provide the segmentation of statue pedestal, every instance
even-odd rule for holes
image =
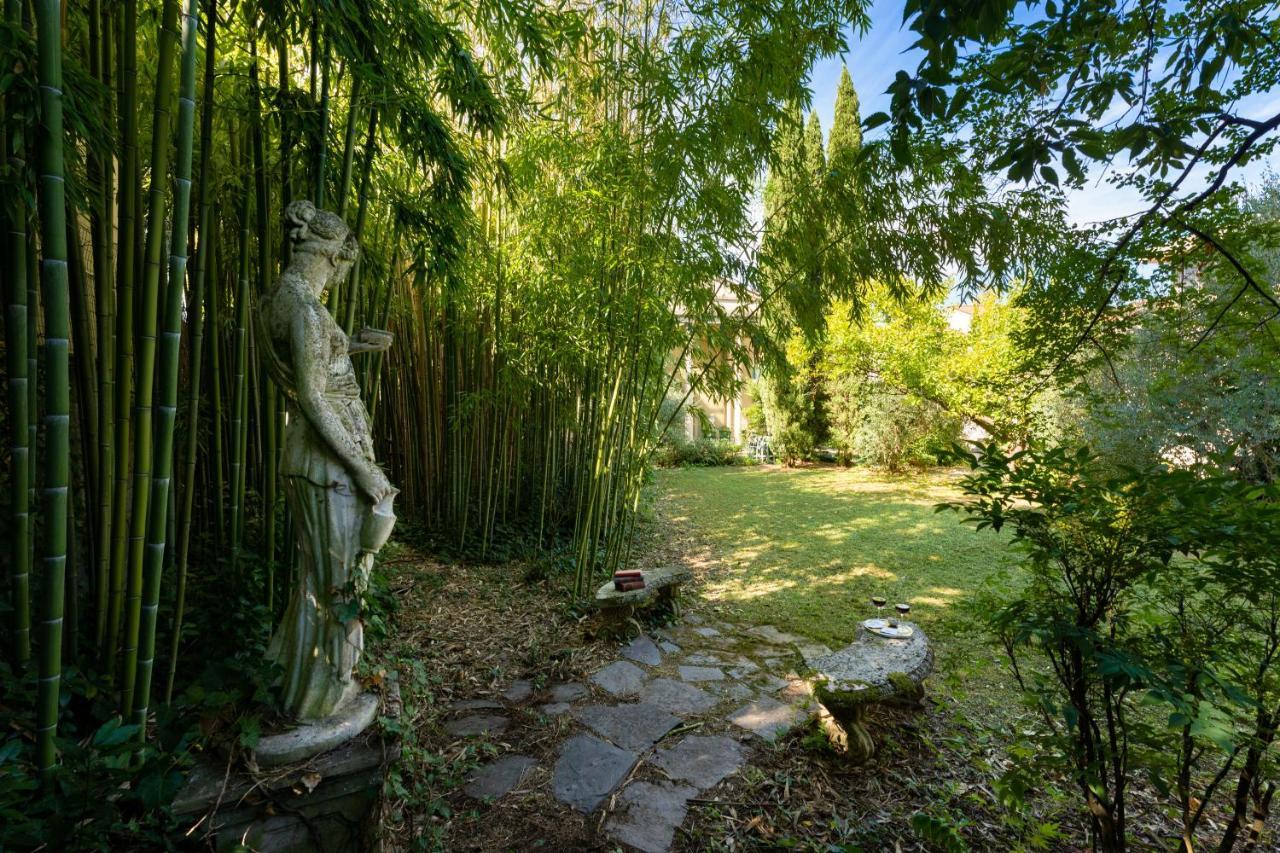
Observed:
[[[285,732],[261,737],[254,753],[256,762],[260,768],[277,767],[302,761],[335,748],[361,734],[376,718],[379,702],[377,697],[369,693],[361,693],[342,705],[334,715],[316,720],[305,721]]]
[[[378,806],[388,767],[399,758],[400,744],[368,728],[378,709],[378,697],[364,693],[348,704],[345,728],[330,717],[323,727],[313,723],[305,737],[295,737],[297,730],[273,736],[283,748],[311,748],[340,732],[349,732],[342,744],[286,766],[255,770],[230,766],[225,758],[210,757],[195,768],[173,804],[173,812],[190,828],[183,842],[208,843],[215,849],[236,849],[240,844],[269,853],[316,851],[323,853],[353,853],[371,848],[376,839]],[[398,693],[392,680],[386,706],[391,717],[399,711]],[[263,757],[262,746],[271,739],[263,737],[256,753],[260,768]],[[360,732],[354,725],[368,715]]]

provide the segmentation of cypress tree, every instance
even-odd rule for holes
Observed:
[[[828,142],[826,175],[822,192],[825,208],[825,219],[831,232],[832,244],[827,254],[825,266],[830,286],[851,294],[857,292],[853,254],[856,244],[853,238],[859,233],[858,222],[861,212],[858,193],[857,163],[862,141],[859,100],[847,67],[843,70],[837,92],[833,123]]]

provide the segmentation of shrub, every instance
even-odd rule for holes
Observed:
[[[777,459],[790,468],[807,459],[812,455],[815,443],[813,435],[804,425],[797,423],[789,423],[771,437],[771,445]]]
[[[703,437],[692,441],[681,439],[664,442],[659,448],[654,457],[654,464],[660,467],[709,467],[745,464],[746,460],[740,454],[739,446],[727,440],[716,438]]]
[[[864,395],[856,416],[846,418],[852,425],[849,431],[841,433],[846,444],[840,448],[842,453],[870,465],[897,472],[909,466],[935,465],[959,436],[961,420],[930,402],[920,400],[913,396],[878,391]]]
[[[1003,643],[1019,683],[1044,716],[1047,746],[1037,760],[1071,775],[1084,803],[1095,850],[1126,850],[1130,783],[1139,772],[1179,806],[1186,849],[1204,846],[1205,813],[1229,815],[1217,840],[1219,851],[1230,851],[1247,829],[1251,811],[1265,820],[1275,782],[1268,779],[1280,707],[1280,491],[1205,473],[1161,468],[1117,470],[1086,449],[1031,450],[1008,454],[992,443],[970,461],[974,472],[961,483],[971,502],[940,506],[961,509],[978,528],[1009,529],[1025,553],[1026,584],[987,611],[985,619]],[[1040,661],[1036,677],[1024,680],[1019,658],[1029,652]],[[1235,770],[1235,791],[1223,783]]]

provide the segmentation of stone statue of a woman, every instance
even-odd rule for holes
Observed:
[[[284,709],[304,722],[341,715],[360,691],[353,674],[363,647],[363,628],[353,604],[366,586],[375,553],[384,545],[395,522],[391,504],[397,492],[375,462],[369,420],[350,357],[352,353],[385,350],[392,342],[389,333],[366,329],[350,338],[331,316],[320,299],[324,290],[343,281],[358,254],[358,246],[343,219],[304,200],[290,204],[285,214],[293,258],[276,285],[264,295],[257,318],[260,344],[275,379],[290,400],[280,471],[299,549],[299,570],[285,614],[271,641],[267,654],[284,669],[280,693]]]

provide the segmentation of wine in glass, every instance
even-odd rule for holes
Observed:
[[[876,609],[877,617],[872,619],[867,622],[866,627],[870,629],[883,629],[887,623],[880,615],[887,603],[887,599],[879,596],[875,596],[871,598],[871,602]]]
[[[900,622],[905,620],[911,609],[909,604],[905,603],[899,603],[894,607],[899,617],[893,621],[893,625],[896,627]]]

